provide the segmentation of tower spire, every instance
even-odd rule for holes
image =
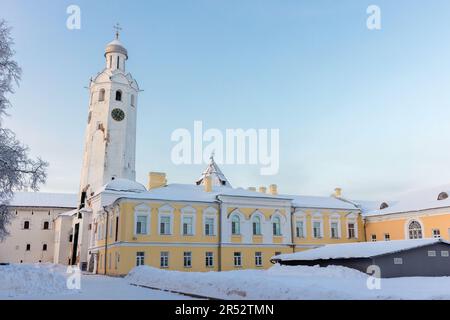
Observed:
[[[116,39],[119,40],[120,31],[123,29],[121,28],[119,23],[116,23],[113,27],[116,31]]]

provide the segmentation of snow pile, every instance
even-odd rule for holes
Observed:
[[[338,266],[330,266],[325,268],[301,266],[284,266],[276,265],[267,270],[247,270],[203,273],[195,272],[166,271],[146,266],[135,267],[126,278],[129,283],[138,285],[190,294],[195,294],[211,298],[226,299],[275,300],[325,300],[390,299],[450,299],[450,277],[429,278],[425,277],[382,279],[374,279],[356,270]],[[373,288],[374,280],[379,282],[379,288]]]
[[[356,298],[350,293],[343,290],[347,279],[358,279],[361,284],[365,283],[366,276],[358,271],[338,266],[330,266],[326,268],[298,266],[290,267],[277,265],[268,270],[245,270],[221,272],[190,272],[166,271],[146,266],[135,267],[125,278],[132,284],[140,285],[167,290],[200,295],[213,298],[226,299],[286,300],[293,299],[349,299]],[[337,278],[341,284],[335,283]]]
[[[28,294],[41,295],[45,295],[57,293],[62,293],[68,291],[66,283],[65,267],[51,264],[11,264],[13,265],[0,266],[0,298],[10,298]]]

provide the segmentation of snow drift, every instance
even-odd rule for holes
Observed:
[[[276,265],[267,270],[244,270],[220,272],[186,272],[161,270],[147,266],[140,266],[135,268],[127,275],[126,280],[132,284],[208,297],[222,299],[277,300],[322,300],[393,299],[450,299],[450,277],[444,277],[428,278],[424,277],[406,278],[380,279],[380,289],[370,290],[366,283],[371,280],[367,275],[356,270],[338,266],[329,266],[325,268],[301,266],[284,266]]]
[[[18,297],[29,294],[40,295],[44,296],[50,294],[59,293],[63,293],[68,291],[66,283],[65,267],[51,264],[11,264],[13,265],[0,266],[0,296],[5,298]]]

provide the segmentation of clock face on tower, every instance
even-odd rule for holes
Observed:
[[[113,119],[117,121],[121,121],[125,118],[125,114],[123,110],[119,108],[116,108],[112,110],[111,115]]]

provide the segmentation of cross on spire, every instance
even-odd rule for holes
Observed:
[[[123,29],[121,28],[119,23],[116,23],[113,27],[116,31],[116,39],[119,39],[119,35],[121,30]]]

